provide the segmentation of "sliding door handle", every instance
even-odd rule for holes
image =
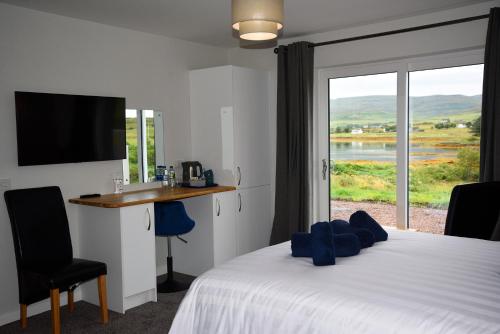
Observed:
[[[322,159],[322,176],[323,180],[326,180],[328,167],[327,161],[326,159]]]
[[[241,212],[242,208],[242,198],[241,193],[238,193],[239,201],[239,205],[238,212]]]

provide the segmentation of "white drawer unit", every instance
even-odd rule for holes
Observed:
[[[82,258],[105,262],[108,268],[107,283],[109,309],[123,314],[126,310],[149,301],[156,301],[156,267],[155,250],[154,203],[118,208],[103,208],[88,206],[79,206],[80,236],[80,253]],[[83,300],[98,305],[97,294],[93,283],[82,285],[82,294]]]

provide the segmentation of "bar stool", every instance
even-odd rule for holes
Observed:
[[[173,276],[173,262],[171,246],[171,237],[174,236],[185,243],[188,242],[178,236],[191,231],[194,227],[195,223],[187,214],[182,202],[176,201],[170,202],[159,202],[155,203],[155,236],[166,236],[167,238],[168,251],[167,260],[167,268],[168,272],[166,281],[157,284],[157,292],[164,293],[176,292],[186,290],[190,287],[188,283],[176,281]]]

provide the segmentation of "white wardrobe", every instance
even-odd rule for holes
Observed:
[[[268,97],[268,74],[263,71],[233,66],[223,66],[190,71],[191,136],[192,142],[192,155],[195,160],[199,160],[206,169],[213,169],[215,177],[215,182],[222,185],[234,185],[237,189],[234,193],[236,203],[233,214],[228,219],[234,219],[236,244],[234,254],[236,256],[267,246],[269,241],[272,222],[270,202],[270,151]],[[224,247],[226,252],[230,252],[230,247]]]

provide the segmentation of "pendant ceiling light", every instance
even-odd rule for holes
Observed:
[[[257,41],[275,39],[278,35],[278,31],[283,28],[283,0],[232,0],[232,25],[233,29],[238,30],[241,39]]]

